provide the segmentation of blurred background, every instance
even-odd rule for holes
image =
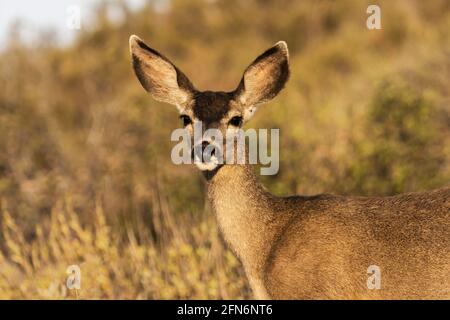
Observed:
[[[0,298],[157,299],[182,298],[194,299],[251,297],[241,266],[220,240],[215,221],[205,197],[203,177],[193,166],[175,166],[170,160],[170,132],[181,125],[176,108],[152,100],[141,87],[132,71],[128,48],[128,36],[136,34],[172,60],[202,90],[231,90],[236,87],[246,66],[259,54],[279,40],[287,41],[290,51],[292,76],[285,90],[272,102],[260,108],[247,127],[280,128],[280,172],[275,176],[260,177],[268,189],[278,195],[328,193],[351,195],[385,195],[436,188],[450,183],[450,2],[446,0],[363,1],[221,0],[40,1],[0,0]],[[368,4],[378,4],[381,9],[382,30],[367,30]],[[66,268],[74,264],[81,268],[81,289],[68,290]],[[80,7],[81,23],[79,30],[67,27],[72,4]]]

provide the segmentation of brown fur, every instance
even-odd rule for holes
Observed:
[[[217,218],[221,232],[226,242],[243,264],[256,298],[295,299],[450,299],[450,187],[427,192],[406,194],[389,197],[347,197],[330,195],[281,197],[274,197],[259,183],[250,166],[226,164],[211,171],[204,171],[208,186],[208,195]],[[141,83],[156,99],[177,105],[184,115],[203,121],[207,127],[216,127],[225,132],[231,117],[238,115],[248,121],[257,105],[273,98],[284,86],[289,76],[288,51],[285,42],[280,42],[262,54],[247,68],[237,90],[229,92],[197,92],[188,79],[166,58],[147,46],[137,36],[131,36],[130,43],[134,68]],[[371,264],[381,268],[381,289],[371,289],[367,288],[368,268]]]
[[[217,122],[221,120],[227,114],[230,109],[230,101],[232,97],[230,93],[220,92],[213,92],[208,91],[204,92],[198,92],[195,97],[193,108],[193,112],[195,117],[203,122],[207,125],[211,123]]]
[[[225,165],[208,181],[208,194],[218,218],[220,227],[226,241],[242,261],[251,283],[260,283],[261,287],[253,287],[259,298],[302,299],[363,299],[450,298],[450,187],[428,192],[406,194],[390,197],[346,197],[330,195],[322,195],[310,197],[275,197],[266,191],[257,181],[250,166]],[[381,290],[368,290],[366,283],[368,276],[367,269],[371,264],[381,267]]]

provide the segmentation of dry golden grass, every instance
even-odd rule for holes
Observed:
[[[119,241],[112,233],[110,228],[106,223],[102,208],[99,204],[92,214],[94,222],[91,227],[83,227],[68,200],[55,206],[52,210],[49,220],[37,226],[34,239],[28,242],[23,232],[5,208],[2,213],[2,234],[5,240],[6,253],[0,253],[0,299],[186,299],[216,299],[249,298],[249,290],[235,257],[224,248],[218,237],[212,221],[197,224],[173,226],[170,232],[175,235],[160,243],[138,243],[132,231],[128,230],[127,241]],[[69,275],[65,272],[69,266],[75,264],[81,268],[81,290],[68,289],[66,283]]]

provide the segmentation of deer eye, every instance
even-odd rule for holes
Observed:
[[[237,116],[233,117],[229,122],[229,125],[235,126],[236,127],[240,127],[242,125],[243,119],[241,116]]]
[[[185,127],[190,124],[192,123],[192,121],[190,117],[186,115],[181,115],[180,118],[183,122],[183,126]]]

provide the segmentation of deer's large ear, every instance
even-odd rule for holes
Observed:
[[[248,66],[238,87],[235,92],[237,100],[245,107],[254,110],[255,105],[269,101],[277,95],[283,88],[289,77],[289,57],[288,48],[286,42],[280,41],[260,55],[253,63]]]
[[[174,65],[165,57],[153,49],[147,46],[139,37],[132,35],[129,40],[133,66],[135,73],[141,84],[156,100],[169,103],[175,105],[180,108],[188,102],[192,97],[195,89],[187,77]]]

